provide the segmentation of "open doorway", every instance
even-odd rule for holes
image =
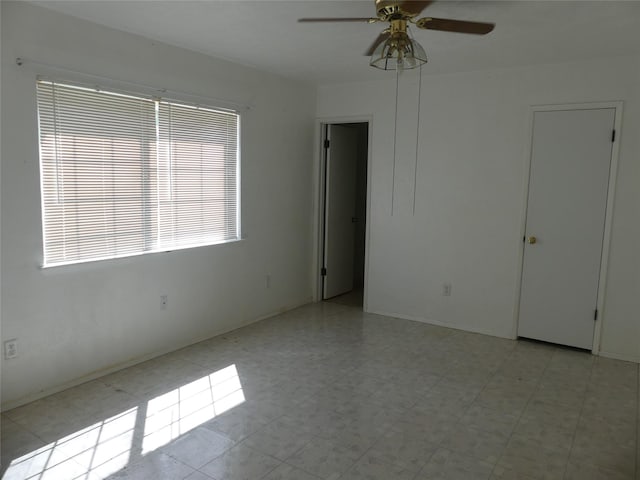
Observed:
[[[322,186],[321,245],[321,272],[322,300],[362,308],[365,276],[365,258],[367,207],[367,176],[369,123],[357,123],[323,124]]]

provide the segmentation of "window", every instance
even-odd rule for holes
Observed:
[[[44,266],[51,266],[213,244],[239,239],[239,115],[234,112],[191,106],[154,98],[147,98],[42,80],[37,83],[38,99],[44,250]]]

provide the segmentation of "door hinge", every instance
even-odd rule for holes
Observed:
[[[598,317],[598,309],[595,309],[594,314],[594,321],[597,321]]]
[[[615,142],[616,135],[616,131],[614,128],[612,131],[611,141],[612,143]]]
[[[330,141],[329,139],[325,139],[324,142],[324,148],[327,149],[330,147]]]
[[[327,271],[326,267],[322,267],[324,268],[321,268],[321,276],[325,276],[327,275]]]

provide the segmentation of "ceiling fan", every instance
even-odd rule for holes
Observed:
[[[427,62],[426,54],[420,44],[410,37],[408,31],[408,24],[413,24],[421,29],[480,35],[489,34],[494,28],[496,24],[442,18],[428,17],[417,18],[427,6],[434,2],[429,0],[375,0],[376,17],[352,18],[302,18],[297,21],[306,23],[319,22],[365,22],[370,23],[389,22],[389,26],[381,33],[370,46],[364,55],[371,56],[371,66],[388,70],[414,68]]]

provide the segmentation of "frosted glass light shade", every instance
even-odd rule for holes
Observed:
[[[386,41],[379,44],[374,51],[371,57],[370,65],[377,68],[385,70],[397,70],[412,69],[427,63],[427,57],[423,48],[419,43],[407,36],[398,37],[392,34]]]

